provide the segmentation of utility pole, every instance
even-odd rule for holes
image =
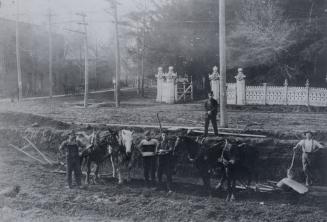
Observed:
[[[96,86],[97,91],[99,88],[99,79],[97,73],[97,69],[98,61],[97,63],[98,57],[98,41],[96,38],[95,53],[95,70]]]
[[[138,37],[137,38],[137,77],[136,81],[137,89],[137,95],[140,95],[140,74],[141,70],[140,65],[140,45]],[[140,34],[140,29],[139,22],[137,22],[137,36],[141,35]]]
[[[141,89],[141,94],[143,98],[144,96],[144,79],[145,81],[144,72],[144,65],[145,49],[145,40],[146,24],[146,19],[147,7],[146,2],[147,4],[146,0],[144,0],[144,8],[143,25],[143,29],[142,44],[141,67],[142,76]]]
[[[16,0],[16,52],[17,68],[18,92],[18,101],[20,102],[22,98],[22,76],[21,69],[20,52],[20,42],[19,33],[20,35],[19,28],[19,24],[20,20],[19,15],[20,12],[19,7],[19,0]]]
[[[115,49],[116,65],[115,84],[116,84],[115,91],[115,106],[118,107],[120,106],[120,95],[119,97],[120,91],[120,71],[121,73],[120,66],[120,54],[119,39],[118,20],[118,9],[117,4],[119,3],[115,0],[107,0],[112,6],[114,15],[115,31],[116,51]]]
[[[85,73],[84,80],[84,107],[86,108],[88,105],[88,100],[89,82],[89,77],[88,68],[89,70],[88,63],[88,45],[87,30],[87,26],[86,19],[87,15],[84,13],[77,13],[77,15],[82,17],[82,22],[78,23],[79,24],[84,26],[84,33],[83,31],[84,37],[84,69]]]
[[[48,18],[48,22],[49,28],[48,32],[49,50],[49,97],[52,98],[53,94],[53,81],[52,64],[53,61],[52,56],[53,58],[52,51],[52,19],[53,13],[52,15],[51,9],[49,9]]]
[[[223,127],[227,127],[227,119],[226,106],[227,102],[226,87],[226,43],[225,22],[225,0],[219,0],[219,41],[220,73],[220,126]]]

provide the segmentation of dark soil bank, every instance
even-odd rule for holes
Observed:
[[[22,138],[26,136],[50,158],[55,161],[60,160],[57,152],[58,146],[66,137],[70,129],[93,131],[92,127],[73,125],[33,115],[25,114],[10,113],[0,115],[0,189],[17,184],[21,186],[21,192],[15,197],[0,197],[0,221],[108,221],[112,220],[125,221],[325,221],[327,217],[326,199],[322,197],[302,196],[292,192],[255,193],[251,191],[237,191],[237,202],[225,202],[226,192],[216,192],[210,197],[204,192],[194,167],[189,163],[185,162],[179,163],[180,172],[174,179],[174,194],[168,195],[164,192],[144,187],[141,177],[137,174],[131,182],[122,186],[117,186],[117,181],[111,178],[105,178],[102,185],[91,185],[87,188],[82,190],[75,189],[71,190],[65,188],[65,175],[50,173],[58,167],[43,166],[13,149],[7,145],[12,144],[19,146],[26,144]],[[260,172],[261,180],[270,179],[278,180],[286,176],[286,170],[290,163],[292,152],[291,148],[298,140],[278,140],[273,138],[261,139],[242,138],[243,141],[257,147],[260,153]],[[144,130],[136,129],[136,141]],[[299,173],[300,171],[299,153],[296,164]],[[106,171],[111,169],[102,169]]]

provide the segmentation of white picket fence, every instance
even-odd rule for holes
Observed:
[[[245,89],[246,98],[245,104],[271,105],[297,105],[314,106],[327,107],[327,88],[318,88],[306,86],[307,87],[288,87],[287,85],[283,86],[268,86],[265,84],[262,86],[246,86]],[[236,104],[237,99],[237,91],[235,83],[227,83],[227,104]]]

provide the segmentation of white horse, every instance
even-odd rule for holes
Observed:
[[[124,182],[124,175],[127,170],[127,177],[126,179],[128,183],[131,179],[131,177],[130,173],[133,161],[134,160],[133,151],[134,144],[133,143],[133,132],[129,130],[120,130],[118,134],[118,138],[119,148],[118,150],[114,150],[110,147],[111,158],[113,173],[113,177],[116,177],[116,171],[118,175],[118,183],[121,184]]]

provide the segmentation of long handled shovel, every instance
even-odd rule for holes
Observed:
[[[295,191],[301,194],[308,192],[308,188],[302,184],[294,180],[293,181],[294,173],[292,170],[294,162],[295,156],[295,152],[293,152],[293,155],[291,165],[289,169],[288,167],[287,173],[287,177],[278,182],[277,185],[279,187],[283,187],[281,186],[285,185],[291,188]]]
[[[294,178],[294,171],[292,170],[293,168],[295,157],[296,153],[297,152],[293,151],[293,155],[291,164],[289,168],[287,170],[287,178],[292,179]]]

